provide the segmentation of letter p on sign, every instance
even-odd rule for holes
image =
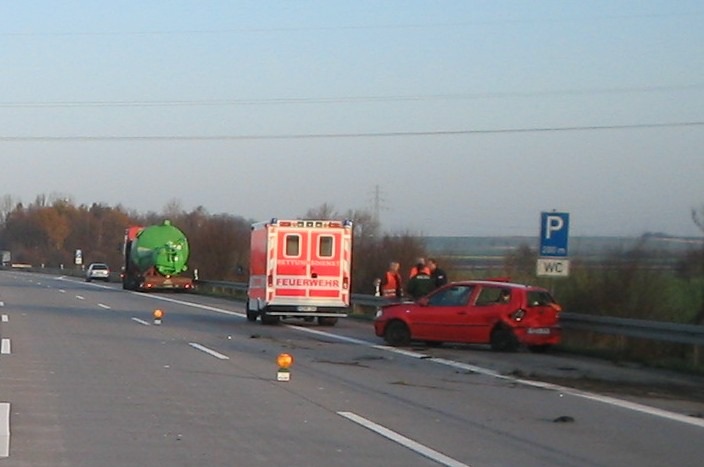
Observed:
[[[558,232],[562,229],[564,225],[564,221],[562,217],[555,215],[546,215],[546,224],[545,229],[546,235],[546,239],[550,240],[553,233]]]
[[[539,256],[544,257],[564,257],[568,256],[568,245],[569,213],[547,212],[542,212],[541,217],[540,245]]]

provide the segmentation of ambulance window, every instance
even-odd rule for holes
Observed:
[[[319,236],[319,248],[318,257],[333,257],[333,236]]]
[[[286,244],[285,249],[286,247],[285,255],[291,257],[296,257],[300,255],[300,236],[296,235],[286,235]]]

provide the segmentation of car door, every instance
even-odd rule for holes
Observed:
[[[442,288],[433,293],[416,305],[413,318],[413,328],[414,338],[422,340],[431,340],[445,342],[455,342],[460,340],[461,333],[458,328],[465,320],[469,299],[472,293],[473,286],[465,284],[454,284]]]
[[[463,342],[476,343],[489,343],[493,327],[499,320],[501,316],[507,312],[512,306],[512,302],[517,298],[516,293],[509,288],[500,284],[483,284],[477,286],[464,316],[464,322],[462,328],[462,336]]]

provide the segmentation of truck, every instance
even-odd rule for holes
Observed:
[[[350,304],[352,243],[353,235],[351,221],[327,220],[282,220],[274,218],[269,221],[256,223],[251,225],[249,278],[247,294],[246,315],[248,320],[254,322],[259,318],[263,324],[276,324],[282,318],[299,318],[311,322],[317,319],[318,324],[324,326],[334,326],[340,317],[346,317]]]
[[[164,220],[161,225],[141,226],[131,226],[126,229],[124,238],[123,251],[122,281],[123,289],[139,291],[166,289],[182,290],[187,291],[193,289],[194,285],[193,278],[184,274],[188,270],[187,263],[190,251],[187,238],[183,232],[172,224],[169,220]]]

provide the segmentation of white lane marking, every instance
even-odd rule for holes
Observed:
[[[131,319],[136,322],[145,326],[150,326],[150,323],[147,322],[141,319],[134,317],[131,318]]]
[[[85,298],[83,296],[77,295],[74,297],[79,300],[85,300]]]
[[[4,307],[5,305],[4,301],[0,301],[0,307]]]
[[[196,349],[197,349],[217,358],[223,360],[229,360],[229,357],[199,344],[190,342],[189,345]]]
[[[0,354],[11,354],[11,342],[9,338],[2,338],[0,345]]]
[[[1,317],[1,322],[8,322],[9,320],[9,319],[8,315],[4,314]]]
[[[340,341],[364,346],[428,361],[434,363],[461,369],[531,387],[535,387],[554,391],[607,404],[614,406],[687,424],[704,428],[704,419],[684,415],[624,400],[618,399],[554,384],[517,378],[499,373],[490,369],[439,358],[434,358],[429,355],[377,344],[372,342],[333,334],[326,332],[304,327],[286,325],[291,329],[321,336]],[[148,298],[165,301],[233,316],[246,317],[244,313],[235,312],[218,308],[165,297],[152,296],[131,292],[136,295]]]
[[[66,293],[66,290],[64,289],[59,289],[59,292],[62,293]]]
[[[408,438],[400,434],[355,414],[351,412],[337,412],[337,414],[386,438],[416,452],[421,455],[439,464],[450,467],[469,467],[468,465],[458,461],[430,448]]]
[[[107,305],[100,303],[98,303],[98,305],[99,307],[105,309],[109,309],[107,310],[111,309],[111,307]]]
[[[10,403],[0,403],[0,458],[5,458],[9,457],[10,431]]]

